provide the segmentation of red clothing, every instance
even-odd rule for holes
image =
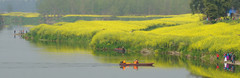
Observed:
[[[123,66],[123,70],[127,69],[125,68],[127,67]]]
[[[219,57],[219,54],[217,54],[217,57]]]
[[[134,69],[137,70],[138,70],[138,66],[134,66]]]

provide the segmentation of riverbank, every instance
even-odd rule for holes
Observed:
[[[57,23],[52,25],[42,24],[35,27],[30,30],[32,31],[25,36],[32,37],[35,39],[55,40],[76,41],[83,41],[88,42],[90,46],[94,49],[103,49],[107,48],[108,49],[112,49],[122,47],[126,48],[129,54],[133,54],[140,53],[140,51],[144,49],[148,49],[151,53],[149,54],[155,54],[160,52],[175,51],[179,52],[181,55],[201,58],[200,57],[204,56],[209,60],[208,58],[214,57],[216,53],[222,55],[225,53],[232,52],[238,56],[240,49],[238,46],[240,46],[240,39],[239,35],[240,33],[239,24],[230,24],[221,22],[214,24],[204,24],[199,20],[201,15],[182,14],[184,15],[172,15],[171,18],[165,18],[153,20],[139,21],[79,21],[72,23],[66,23],[68,22],[61,23]],[[157,26],[150,30],[143,30],[153,27],[153,26]]]
[[[190,71],[191,75],[196,75],[200,77],[209,77],[213,78],[224,77],[232,77],[236,78],[239,77],[239,66],[235,66],[234,72],[230,71],[231,70],[225,71],[224,69],[224,65],[223,60],[218,60],[222,62],[215,62],[203,61],[199,59],[189,59],[185,57],[172,55],[164,54],[161,53],[147,56],[135,54],[133,55],[125,54],[123,55],[116,52],[110,51],[100,51],[96,50],[96,51],[89,50],[92,55],[95,56],[96,60],[101,63],[107,64],[111,64],[119,66],[118,65],[121,60],[126,59],[127,62],[133,62],[133,60],[138,59],[142,63],[155,63],[154,65],[154,69],[156,70],[163,69],[170,70],[174,70],[183,69],[187,71]],[[36,46],[45,50],[43,51],[47,51],[51,54],[55,54],[58,55],[62,53],[67,53],[65,54],[71,55],[72,53],[76,53],[80,52],[85,49],[83,48],[87,46],[84,45],[84,43],[80,45],[73,42],[74,43],[69,42],[63,43],[65,42],[58,42],[40,41],[30,41],[32,44],[32,46]],[[139,71],[145,70],[145,68],[143,67],[139,67]],[[131,70],[135,70],[130,67],[125,70],[127,71]],[[66,59],[66,56],[61,57],[61,58]],[[219,67],[217,70],[216,68],[218,63]],[[85,60],[87,59],[82,59]],[[121,70],[123,69],[118,69]]]

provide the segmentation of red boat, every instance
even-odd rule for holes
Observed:
[[[124,64],[122,63],[118,65],[123,66],[153,66],[154,63],[144,63],[134,64],[132,63],[128,64]]]

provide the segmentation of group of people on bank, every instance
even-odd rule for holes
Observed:
[[[234,55],[231,51],[231,53],[224,53],[224,62],[231,61],[233,63],[235,63],[235,56],[236,58],[235,53]]]
[[[235,63],[236,55],[235,57],[235,53],[234,55],[231,51],[231,53],[225,53],[223,54],[224,60],[224,62],[231,61],[233,63]],[[220,55],[219,54],[215,54],[217,55],[217,58],[218,60]]]
[[[14,34],[22,34],[28,33],[28,31],[21,30],[20,29],[18,33],[16,32],[18,31],[14,30]]]
[[[231,64],[224,63],[224,70],[226,71],[230,71],[234,72],[235,66]]]
[[[235,72],[235,65],[226,63],[224,63],[224,65],[223,69],[226,71],[228,71]],[[218,65],[217,63],[216,70],[218,70],[220,66],[219,67],[219,63]]]
[[[234,53],[233,55],[232,51],[231,53],[225,53],[223,54],[224,60],[224,65],[223,69],[226,71],[229,71],[234,72],[235,70],[235,64],[234,66],[235,62],[236,57]],[[231,61],[232,63],[233,64],[228,64],[227,61]],[[218,54],[217,54],[217,58],[218,60],[220,55]],[[219,66],[218,63],[216,69],[219,69]]]

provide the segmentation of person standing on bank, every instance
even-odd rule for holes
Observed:
[[[229,60],[229,53],[227,53],[227,60]]]
[[[232,54],[232,63],[236,64],[235,63],[235,56],[236,55]]]
[[[219,54],[216,53],[217,57],[218,60],[219,58]]]
[[[224,57],[224,62],[227,62],[227,54],[225,52]]]

